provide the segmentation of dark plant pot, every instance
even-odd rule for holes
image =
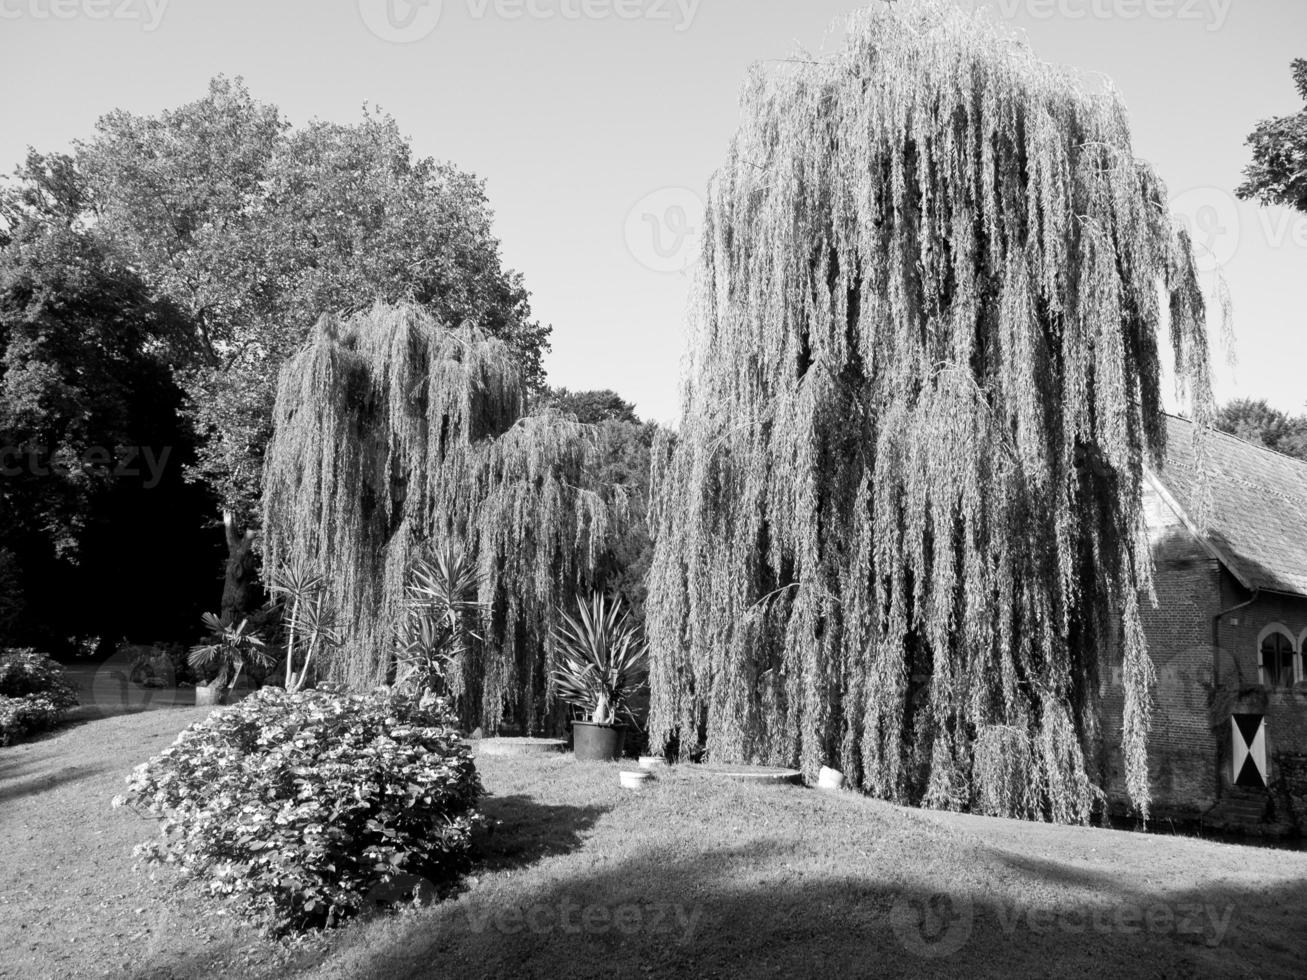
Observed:
[[[225,689],[215,684],[210,686],[196,685],[195,690],[195,706],[213,706],[222,704],[224,700]]]
[[[624,727],[615,725],[605,725],[588,722],[573,722],[573,743],[575,758],[579,761],[612,762],[620,760],[623,755],[626,731]]]

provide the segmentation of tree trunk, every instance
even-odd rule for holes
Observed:
[[[258,579],[258,565],[253,548],[256,534],[253,530],[237,528],[234,513],[224,510],[223,517],[228,553],[225,569],[221,614],[235,624],[246,619],[259,604],[261,590]]]

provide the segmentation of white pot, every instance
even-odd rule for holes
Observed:
[[[652,773],[645,771],[636,772],[630,771],[624,771],[620,773],[620,780],[622,788],[630,790],[641,790],[653,782],[653,778]]]
[[[844,788],[845,778],[843,772],[824,766],[820,772],[817,784],[817,788],[828,791],[836,791]]]

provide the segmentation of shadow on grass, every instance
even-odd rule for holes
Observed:
[[[996,860],[1003,863],[1029,880],[1041,881],[1050,886],[1064,889],[1076,887],[1101,892],[1108,892],[1119,888],[1119,879],[1107,872],[1071,866],[1054,860],[1048,860],[1017,853],[1003,848],[989,847],[985,851]]]
[[[160,703],[152,704],[131,703],[124,705],[85,703],[69,710],[62,723],[67,727],[73,727],[87,723],[106,719],[133,716],[152,713],[157,714],[194,710],[197,706],[193,704]]]
[[[526,867],[546,857],[570,852],[582,846],[584,837],[609,808],[596,806],[554,806],[541,804],[528,796],[488,796],[483,800],[481,808],[488,824],[474,839],[473,860],[484,872]]]
[[[68,765],[70,761],[81,761],[85,756],[69,756],[60,752],[55,739],[73,725],[61,721],[55,728],[32,734],[23,741],[7,748],[0,756],[0,803],[11,802],[97,776],[115,769],[113,764],[105,762]]]
[[[627,849],[618,861],[599,847],[561,867],[551,857],[579,850],[606,807],[545,806],[523,796],[488,797],[484,806],[494,828],[478,839],[477,872],[501,872],[447,900],[409,915],[345,929],[308,950],[238,968],[243,976],[314,976],[372,980],[403,978],[593,977],[988,976],[1301,976],[1300,930],[1307,913],[1307,880],[1242,887],[1226,883],[1198,890],[1122,884],[1110,874],[991,847],[973,853],[952,873],[926,854],[892,856],[883,851],[820,865],[803,865],[792,836],[773,836],[731,846],[697,847],[693,841]],[[236,932],[203,949],[179,948],[175,955],[144,958],[136,977],[187,977],[233,970],[250,939]]]
[[[919,833],[888,811],[883,820],[864,807],[847,812],[821,801],[784,812],[788,801],[817,798],[742,796],[725,809],[694,793],[678,800],[669,793],[669,805],[615,815],[596,828],[609,806],[547,806],[525,795],[488,797],[483,806],[492,826],[477,838],[477,877],[451,898],[402,916],[361,923],[306,946],[240,966],[242,933],[231,932],[205,949],[143,959],[138,977],[186,977],[238,969],[242,976],[293,976],[369,980],[436,978],[792,977],[897,976],[1231,976],[1300,977],[1302,923],[1307,917],[1307,876],[1296,881],[1267,869],[1258,879],[1218,880],[1199,888],[1171,887],[1155,874],[1115,876],[1112,860],[1087,869],[1080,860],[961,842],[951,832]],[[838,836],[820,820],[861,818],[876,837]],[[1123,853],[1119,862],[1149,860]],[[707,822],[680,819],[690,812]]]
[[[106,767],[69,767],[44,774],[22,778],[17,778],[0,785],[0,804],[6,803],[52,790],[62,786],[88,779],[107,771]],[[7,781],[12,774],[6,771],[3,776]]]
[[[1047,887],[1060,881],[1059,864],[1011,865],[1001,890],[986,886],[890,881],[871,868],[790,877],[781,870],[791,842],[779,840],[711,851],[689,860],[665,860],[655,853],[545,886],[472,892],[456,902],[445,903],[345,954],[320,975],[375,980],[398,978],[554,977],[585,978],[639,977],[1050,976],[1301,976],[1297,930],[1307,911],[1307,882],[1264,889],[1217,888],[1196,892],[1138,894],[1103,880],[1090,898]]]

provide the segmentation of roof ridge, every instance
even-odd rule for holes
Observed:
[[[1258,451],[1275,456],[1307,469],[1307,461],[1268,446],[1263,443],[1253,441],[1219,428],[1214,424],[1210,426],[1206,426],[1186,416],[1170,412],[1163,412],[1165,416],[1184,422],[1202,431],[1220,436]]]

